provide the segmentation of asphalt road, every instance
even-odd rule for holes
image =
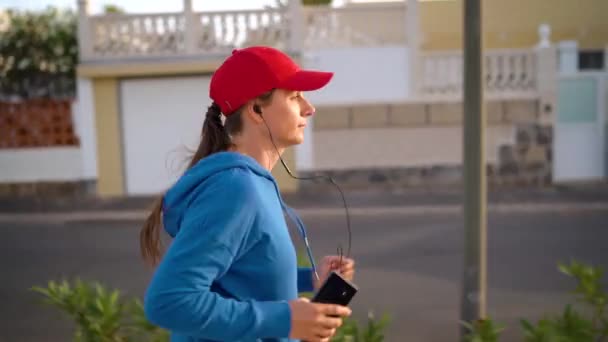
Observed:
[[[353,256],[357,262],[356,284],[362,289],[353,302],[354,315],[363,321],[371,309],[377,315],[391,313],[392,321],[387,334],[387,341],[456,341],[459,329],[460,288],[463,260],[463,219],[458,213],[437,211],[430,214],[363,213],[353,218]],[[48,280],[77,277],[100,281],[109,286],[121,289],[126,295],[141,296],[151,273],[138,258],[138,221],[107,221],[35,222],[2,220],[0,224],[0,268],[2,272],[0,289],[0,341],[38,342],[43,341],[70,341],[72,324],[57,310],[40,304],[38,295],[27,290],[34,285],[45,285]],[[545,210],[507,211],[489,214],[488,271],[488,311],[492,317],[509,325],[501,341],[520,341],[518,318],[538,319],[543,313],[562,309],[564,303],[574,301],[568,292],[573,289],[574,282],[557,271],[556,263],[574,258],[604,267],[608,266],[608,210],[576,211],[553,211]],[[315,215],[313,211],[305,216],[313,249],[317,257],[335,253],[337,243],[346,243],[344,219],[341,215]]]

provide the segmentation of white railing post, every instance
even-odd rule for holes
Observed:
[[[88,0],[78,0],[78,45],[79,49],[80,61],[86,60],[91,58],[93,50],[92,45],[94,38],[91,32],[91,25],[89,19],[90,9]]]
[[[415,97],[419,94],[420,86],[419,82],[420,80],[420,67],[422,64],[420,60],[421,56],[420,51],[420,32],[418,2],[418,0],[407,0],[407,4],[405,7],[406,12],[405,16],[406,20],[406,30],[407,44],[409,55],[408,81],[409,85],[409,97],[411,98]]]
[[[539,97],[539,123],[547,125],[553,125],[556,116],[557,96],[558,71],[557,60],[557,51],[554,45],[550,41],[550,27],[544,24],[539,27],[539,33],[540,39],[539,43],[536,47],[536,54],[537,58],[536,63],[537,76],[536,74],[537,89]]]
[[[562,41],[558,43],[558,49],[559,61],[558,59],[559,67],[559,72],[564,73],[573,73],[578,71],[578,45],[577,41],[567,40],[569,41]]]
[[[303,49],[303,45],[305,32],[303,12],[303,7],[301,0],[288,0],[288,6],[287,11],[289,27],[289,39],[288,48],[290,53],[301,53]]]
[[[197,32],[196,19],[193,9],[192,0],[183,0],[184,24],[184,49],[186,54],[194,54],[196,51],[196,36]]]

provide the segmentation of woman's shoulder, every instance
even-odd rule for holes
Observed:
[[[218,171],[208,177],[199,190],[205,193],[213,193],[222,192],[223,194],[236,198],[249,198],[257,194],[257,189],[255,185],[257,176],[251,171],[244,168],[235,167]]]

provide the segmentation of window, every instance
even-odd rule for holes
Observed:
[[[606,62],[605,59],[606,59],[605,54],[603,50],[579,50],[579,70],[603,70]]]

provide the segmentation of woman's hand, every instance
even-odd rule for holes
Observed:
[[[297,339],[308,342],[329,342],[336,332],[336,329],[341,326],[343,322],[343,318],[351,315],[351,311],[348,307],[331,304],[312,303],[307,298],[301,298],[289,302],[291,313],[291,325],[290,338]]]
[[[336,271],[338,273],[344,278],[350,281],[352,281],[354,277],[355,269],[355,263],[353,259],[332,255],[330,256],[325,256],[321,261],[319,268],[319,280],[313,279],[313,283],[315,290],[318,290],[325,281],[329,275],[332,271]],[[340,259],[342,259],[342,263],[340,266]]]

